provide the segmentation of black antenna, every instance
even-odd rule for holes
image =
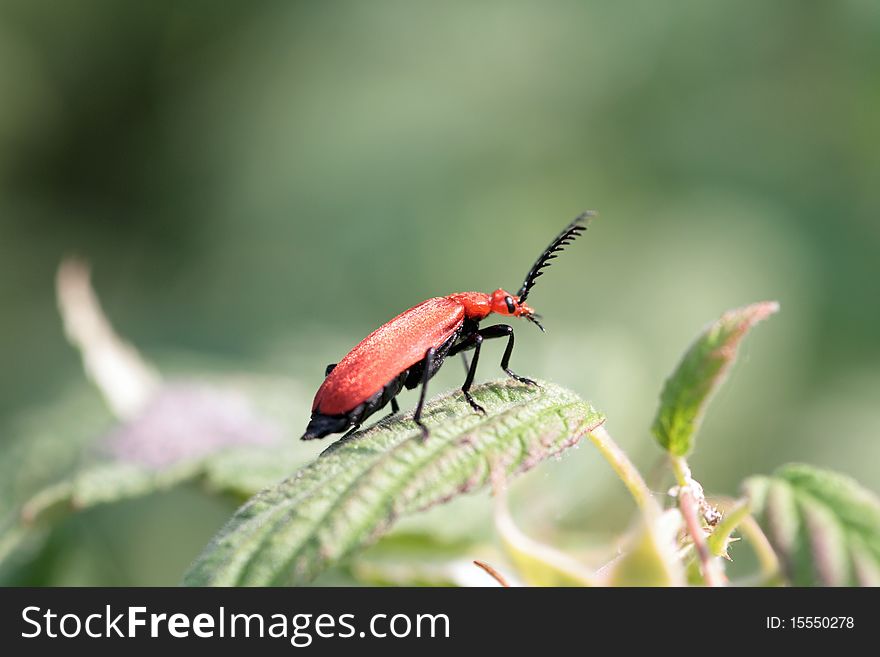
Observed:
[[[558,252],[562,251],[564,247],[570,243],[587,228],[588,219],[596,215],[595,211],[586,211],[577,217],[554,239],[537,260],[527,274],[523,284],[518,293],[519,301],[524,302],[538,277],[544,273],[543,269],[549,266],[551,260],[555,259]]]

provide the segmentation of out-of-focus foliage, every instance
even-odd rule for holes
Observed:
[[[582,245],[558,259],[530,296],[549,333],[518,325],[515,370],[555,381],[594,401],[609,416],[614,434],[645,472],[657,457],[648,432],[658,390],[694,329],[723,310],[760,298],[778,298],[786,311],[745,347],[731,384],[717,397],[691,464],[716,491],[734,492],[741,479],[796,459],[847,473],[878,490],[880,359],[880,310],[872,290],[880,275],[880,149],[880,5],[869,0],[834,2],[653,3],[536,2],[261,2],[217,8],[215,3],[0,0],[0,473],[0,526],[14,506],[76,468],[117,425],[83,377],[78,357],[64,339],[51,284],[62,256],[78,251],[94,265],[95,285],[114,324],[170,377],[246,371],[293,379],[285,441],[301,432],[324,368],[384,320],[427,297],[463,289],[514,288],[548,238],[582,208],[601,211]],[[183,489],[71,517],[55,530],[39,559],[14,581],[37,583],[172,583],[234,508]],[[543,539],[599,527],[623,529],[626,508],[612,473],[584,448],[523,478],[510,493],[519,518]],[[464,498],[401,523],[401,530],[429,533],[442,542],[492,537],[486,499]],[[461,384],[462,369],[451,361],[431,384],[436,392]],[[501,347],[485,346],[479,377],[492,378]],[[296,446],[304,461],[323,447]]]
[[[850,478],[812,466],[793,464],[781,468],[770,477],[753,477],[745,485],[753,511],[757,514],[775,550],[783,562],[788,579],[792,584],[802,586],[880,586],[880,499]]]
[[[518,574],[526,583],[540,586],[591,585],[632,586],[729,585],[728,566],[735,531],[748,538],[760,570],[738,584],[822,586],[877,586],[880,576],[880,500],[852,478],[814,466],[791,464],[778,469],[772,476],[752,476],[742,485],[747,496],[729,504],[723,513],[710,503],[687,463],[697,425],[735,358],[740,341],[754,324],[778,310],[777,302],[762,302],[725,312],[719,320],[709,325],[689,348],[664,387],[654,431],[662,447],[670,453],[667,460],[678,485],[668,491],[677,506],[662,511],[656,495],[649,490],[643,478],[603,426],[595,426],[587,436],[625,484],[639,507],[640,523],[624,540],[618,554],[593,572],[566,554],[522,534],[510,518],[503,489],[496,485],[496,524],[501,541]]]
[[[499,538],[509,562],[515,567],[517,574],[524,584],[531,586],[574,586],[579,587],[592,586],[597,582],[591,570],[569,555],[551,546],[532,539],[518,528],[511,516],[507,501],[506,482],[496,479],[494,488],[495,502],[495,523]]]
[[[676,543],[682,524],[681,517],[677,510],[671,509],[657,519],[653,531],[646,526],[641,527],[632,537],[623,554],[609,568],[607,583],[613,586],[680,586],[684,584],[684,569],[678,561],[676,551]]]

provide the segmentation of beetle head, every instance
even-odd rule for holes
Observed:
[[[537,320],[537,316],[532,308],[521,301],[519,296],[513,295],[506,291],[499,288],[492,294],[490,302],[491,312],[503,315],[517,317],[523,317],[535,324],[543,331],[543,327]]]

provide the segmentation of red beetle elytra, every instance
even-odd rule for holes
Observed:
[[[311,418],[302,440],[316,439],[348,430],[356,431],[364,420],[390,402],[393,414],[400,410],[395,398],[403,388],[412,389],[421,384],[420,396],[413,418],[426,438],[429,432],[421,421],[428,380],[438,371],[446,357],[470,350],[474,351],[461,391],[475,412],[486,413],[470,394],[483,340],[506,337],[507,343],[500,366],[510,376],[524,383],[534,385],[534,381],[516,374],[508,367],[514,344],[513,328],[505,323],[479,329],[479,322],[493,312],[503,316],[523,317],[544,330],[533,310],[525,302],[534,283],[560,251],[586,229],[586,220],[595,213],[585,212],[573,220],[547,247],[529,271],[517,296],[498,288],[494,293],[465,292],[429,299],[399,315],[370,334],[339,362],[326,367],[325,379],[315,395]]]

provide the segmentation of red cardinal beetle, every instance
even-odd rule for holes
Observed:
[[[327,366],[324,380],[314,398],[311,417],[302,439],[308,440],[346,431],[355,432],[367,418],[390,402],[393,414],[399,411],[396,397],[404,387],[411,390],[421,384],[420,395],[413,418],[426,439],[428,431],[421,420],[428,380],[438,371],[446,357],[471,350],[475,351],[461,391],[475,412],[486,413],[469,392],[473,382],[483,340],[507,337],[507,344],[501,360],[501,367],[508,375],[525,384],[536,385],[534,381],[516,374],[508,367],[515,340],[513,328],[506,324],[497,324],[481,329],[478,324],[491,313],[526,319],[545,331],[532,308],[525,303],[532,286],[556,254],[586,229],[586,221],[595,213],[585,212],[573,220],[544,250],[527,274],[516,296],[498,288],[491,294],[476,292],[461,292],[427,300],[402,313],[367,336],[338,363]]]

